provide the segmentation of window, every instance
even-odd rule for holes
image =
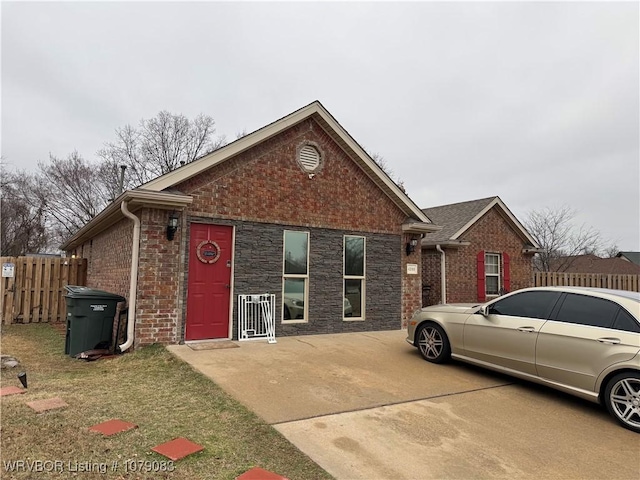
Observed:
[[[366,273],[365,262],[365,238],[358,236],[351,236],[347,235],[344,239],[344,288],[343,311],[344,318],[351,319],[364,319],[365,305],[365,277]]]
[[[566,297],[557,313],[554,317],[554,320],[571,323],[598,327],[611,328],[614,320],[614,316],[618,313],[619,305],[608,300],[583,295],[573,294],[566,294]]]
[[[308,260],[309,256],[308,252],[309,236],[308,232],[288,231],[284,231],[283,284],[283,321],[294,322],[306,322],[308,318]]]
[[[486,296],[496,296],[500,294],[500,254],[490,253],[485,253],[485,292]]]
[[[544,291],[531,291],[512,295],[499,300],[491,305],[489,309],[489,314],[494,314],[523,317],[543,319],[547,319],[560,296],[560,292]]]
[[[621,308],[614,322],[613,327],[615,329],[630,332],[640,333],[640,326],[637,320],[632,317],[627,311]]]

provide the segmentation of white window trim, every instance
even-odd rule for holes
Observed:
[[[487,299],[491,299],[499,297],[502,286],[501,287],[502,260],[502,256],[500,253],[492,252],[485,252],[485,295]],[[497,257],[497,262],[498,272],[495,274],[490,274],[486,272],[487,258],[489,256],[493,256]],[[488,284],[487,279],[490,277],[497,277],[498,282],[497,287],[498,293],[494,294],[488,293],[487,288]]]
[[[310,235],[308,231],[290,230],[284,230],[283,234],[282,273],[283,273],[282,280],[282,293],[281,323],[285,324],[308,323],[308,308],[309,286],[309,265]],[[307,236],[306,274],[285,274],[286,238],[286,232],[303,233]],[[305,284],[303,300],[304,302],[304,319],[294,319],[284,320],[284,300],[285,280],[299,278],[305,279]]]
[[[343,300],[346,296],[345,285],[345,280],[353,279],[357,279],[361,280],[362,289],[361,290],[361,317],[344,317],[344,299],[342,303],[343,315],[343,321],[366,321],[366,266],[366,237],[359,235],[343,235]],[[363,238],[363,275],[361,276],[346,275],[345,272],[346,248],[346,238],[348,237]]]

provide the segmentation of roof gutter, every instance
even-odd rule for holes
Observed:
[[[142,207],[165,209],[181,209],[192,203],[193,197],[179,193],[167,192],[157,192],[141,189],[136,189],[132,190],[128,190],[123,193],[95,217],[85,225],[62,245],[61,244],[60,249],[66,251],[72,250],[80,245],[87,240],[98,234],[123,218],[121,207],[122,202],[126,202],[128,211],[129,209],[136,210]]]
[[[132,244],[131,266],[130,277],[130,282],[127,319],[127,337],[125,343],[119,345],[120,352],[124,352],[132,346],[134,341],[135,325],[136,300],[138,277],[138,271],[140,240],[140,222],[139,218],[128,210],[128,202],[123,200],[120,206],[123,214],[132,220],[134,224]]]
[[[423,234],[435,232],[441,230],[443,226],[435,225],[432,223],[420,222],[413,219],[409,219],[402,224],[402,229],[403,233],[416,234]]]

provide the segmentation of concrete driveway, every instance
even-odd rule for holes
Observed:
[[[278,343],[271,345],[264,342],[235,342],[240,348],[193,350],[187,345],[169,346],[169,350],[209,377],[225,390],[263,418],[331,474],[340,479],[544,478],[638,478],[640,474],[640,436],[617,426],[602,409],[590,403],[543,388],[462,364],[434,365],[423,361],[416,350],[404,342],[406,331],[391,331],[278,338]]]

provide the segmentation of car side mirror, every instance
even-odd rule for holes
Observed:
[[[482,305],[484,306],[481,306],[478,312],[479,313],[485,317],[487,317],[489,314],[489,309],[486,305]]]

